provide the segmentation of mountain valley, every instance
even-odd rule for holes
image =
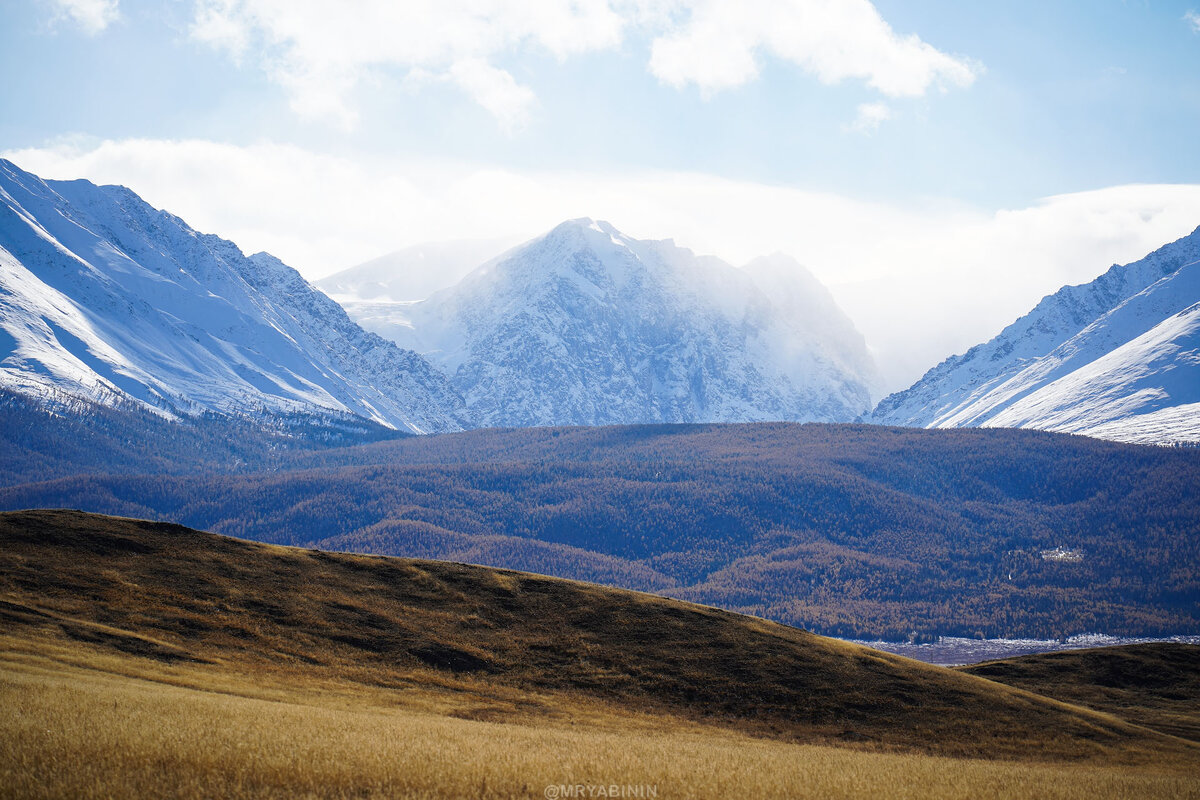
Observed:
[[[0,699],[0,765],[23,765],[9,776],[8,789],[29,796],[72,795],[101,788],[109,795],[444,794],[502,797],[546,796],[548,786],[613,780],[667,797],[686,792],[726,798],[750,790],[761,796],[825,796],[921,785],[924,797],[978,795],[999,784],[1009,793],[1069,798],[1102,791],[1161,798],[1194,792],[1200,751],[1194,743],[1120,718],[964,673],[926,665],[748,617],[656,597],[508,571],[446,563],[335,554],[242,542],[171,525],[66,512],[0,513]],[[460,754],[451,772],[442,770],[446,749]],[[1082,690],[1092,678],[1084,671],[1074,684]]]

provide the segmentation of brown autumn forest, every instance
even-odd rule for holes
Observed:
[[[1166,635],[1196,630],[1200,612],[1200,450],[1144,447],[1031,431],[997,430],[924,431],[856,425],[693,425],[485,430],[444,436],[391,438],[360,426],[319,440],[303,435],[303,419],[268,436],[219,419],[184,427],[98,409],[86,420],[53,418],[8,398],[0,508],[59,507],[164,520],[264,542],[480,563],[648,591],[764,617],[825,634],[898,640],[938,636],[1056,637],[1091,631],[1128,635]],[[1072,554],[1068,560],[1046,557],[1059,546]]]

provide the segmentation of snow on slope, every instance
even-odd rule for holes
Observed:
[[[986,427],[1032,427],[1134,442],[1155,443],[1200,442],[1200,301],[1161,322],[1143,334],[1061,378],[1039,388],[985,422]]]
[[[697,256],[669,241],[637,241],[605,223],[582,218],[564,223],[551,232],[481,266],[456,285],[421,302],[402,304],[362,303],[347,306],[362,325],[422,353],[445,370],[464,397],[473,420],[484,426],[771,420],[850,420],[869,408],[874,368],[861,337],[824,291],[810,292],[814,279],[804,277],[799,266],[770,260],[745,273],[715,258]],[[780,302],[757,287],[750,272],[773,274]]]
[[[996,338],[934,368],[913,387],[884,399],[867,419],[879,423],[934,427],[995,426],[1026,427],[1080,433],[1121,440],[1164,443],[1197,440],[1195,422],[1185,409],[1200,399],[1200,378],[1188,325],[1189,309],[1200,300],[1200,227],[1191,234],[1125,267],[1114,267],[1090,284],[1065,288],[1043,300],[1033,311],[1008,327]]]
[[[124,187],[98,187],[86,181],[45,182],[0,159],[0,386],[40,397],[79,397],[110,404],[133,401],[168,415],[213,411],[243,415],[297,412],[321,415],[355,414],[395,428],[417,432],[461,429],[461,398],[427,361],[357,327],[337,304],[307,284],[299,274],[266,253],[247,257],[230,242],[194,231],[175,216],[153,209]]]

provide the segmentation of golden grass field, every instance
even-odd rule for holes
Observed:
[[[492,569],[267,547],[163,525],[69,513],[0,513],[0,797],[547,797],[546,787],[581,786],[586,797],[613,785],[658,798],[839,797],[1200,797],[1200,745],[1099,713],[959,672],[929,666],[737,615],[633,593]]]

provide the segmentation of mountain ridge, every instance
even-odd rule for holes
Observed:
[[[277,259],[262,253],[247,257],[230,241],[195,231],[172,214],[152,208],[126,187],[98,187],[86,181],[45,182],[6,161],[0,163],[0,248],[0,383],[23,393],[43,396],[60,392],[102,403],[121,396],[165,415],[193,415],[205,411],[251,415],[258,413],[354,414],[384,426],[415,432],[461,430],[461,398],[422,358],[358,327],[340,307]]]
[[[1200,384],[1195,365],[1196,346],[1176,323],[1172,331],[1150,332],[1200,301],[1200,230],[1160,248],[1134,263],[1113,266],[1090,283],[1065,287],[1041,300],[1031,311],[1004,328],[997,336],[933,367],[910,388],[885,397],[863,420],[872,423],[933,427],[993,425],[1031,427],[1148,443],[1200,442],[1200,426],[1188,424],[1188,407],[1200,402],[1200,394],[1181,381],[1180,369]],[[1175,422],[1156,426],[1148,418],[1157,415]],[[1160,345],[1154,353],[1146,349],[1152,341]],[[1140,349],[1133,342],[1147,336]],[[1167,392],[1164,381],[1177,387]],[[1100,380],[1107,368],[1107,383]]]
[[[347,268],[315,281],[314,285],[338,301],[361,301],[405,302],[422,300],[434,292],[459,280],[473,269],[508,249],[511,239],[469,239],[428,242],[404,248]]]
[[[812,276],[802,275],[791,283],[797,295],[814,285],[822,290],[805,298],[809,312],[820,311],[822,319],[791,321],[747,273],[711,256],[699,256],[669,240],[635,240],[605,222],[584,218],[563,222],[548,233],[482,265],[454,286],[437,292],[423,302],[348,306],[361,323],[424,355],[444,369],[481,426],[780,420],[848,421],[869,408],[874,367],[861,336]],[[827,330],[821,320],[836,323]]]

